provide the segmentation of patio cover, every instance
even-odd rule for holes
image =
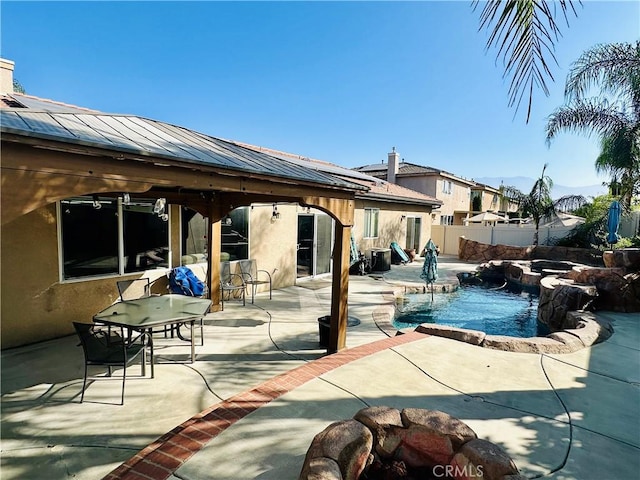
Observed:
[[[290,202],[321,209],[335,218],[331,328],[328,350],[337,351],[346,345],[348,276],[350,237],[353,222],[355,192],[366,192],[368,188],[331,174],[313,169],[240,146],[231,142],[173,125],[130,115],[115,115],[69,108],[67,112],[19,107],[0,108],[0,131],[2,135],[2,225],[25,214],[68,197],[113,192],[128,192],[153,198],[163,197],[170,203],[188,206],[210,219],[211,231],[209,235],[207,280],[214,305],[218,304],[219,246],[212,241],[220,235],[220,219],[236,207],[257,202]],[[13,98],[20,104],[21,95],[13,94]]]

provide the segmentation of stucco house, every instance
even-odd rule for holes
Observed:
[[[432,214],[434,225],[463,225],[465,219],[481,212],[496,212],[506,216],[510,212],[515,212],[518,207],[507,202],[501,197],[499,189],[458,176],[441,169],[405,162],[394,149],[388,155],[387,163],[374,164],[358,167],[355,170],[426,194],[440,200],[443,205]]]
[[[74,321],[90,322],[93,315],[119,299],[115,280],[147,277],[155,293],[166,293],[167,273],[172,267],[187,263],[208,282],[214,311],[220,303],[219,275],[221,261],[250,258],[272,273],[274,289],[292,285],[307,276],[330,275],[332,279],[331,325],[328,351],[337,351],[345,346],[347,315],[349,252],[352,231],[361,250],[387,246],[391,240],[414,249],[430,237],[431,211],[442,203],[435,198],[331,164],[211,136],[166,123],[131,115],[108,114],[11,91],[13,63],[3,60],[0,107],[2,162],[1,222],[2,349],[69,335]]]
[[[443,170],[427,166],[418,165],[400,160],[400,155],[394,149],[388,155],[388,162],[357,167],[355,170],[428,195],[434,197],[442,202],[441,206],[433,215],[433,225],[461,225],[463,220],[467,215],[470,209],[471,187],[475,186],[475,182],[460,177]]]
[[[473,182],[475,183],[471,188],[471,195],[470,216],[483,212],[492,212],[507,217],[518,211],[518,205],[503,197],[500,189],[484,184],[477,182]]]

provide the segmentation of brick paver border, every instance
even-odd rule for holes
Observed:
[[[338,352],[307,363],[270,379],[251,389],[231,397],[208,408],[165,434],[139,452],[130,459],[108,474],[103,480],[166,480],[181,466],[215,437],[239,420],[268,403],[321,375],[353,361],[399,345],[425,338],[426,335],[418,332],[411,332],[396,336]]]

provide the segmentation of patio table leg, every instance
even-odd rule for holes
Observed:
[[[191,343],[191,363],[195,363],[195,345],[194,330],[194,326],[195,320],[192,319],[190,322]]]

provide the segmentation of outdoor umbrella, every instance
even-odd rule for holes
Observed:
[[[359,254],[355,240],[355,239],[352,233],[351,235],[350,242],[350,266],[354,265],[359,259]]]
[[[505,222],[509,220],[507,217],[504,217],[491,212],[483,212],[466,219],[465,218],[465,222],[499,222],[497,221]]]
[[[432,285],[438,277],[437,271],[438,269],[437,263],[436,246],[430,238],[425,247],[425,258],[422,270],[420,277],[425,280],[427,284],[431,283]],[[433,284],[431,290],[433,301]]]
[[[620,221],[620,212],[621,208],[618,201],[613,201],[610,206],[608,212],[608,219],[607,224],[608,232],[607,241],[609,244],[613,244],[617,243],[619,239],[618,232],[619,225]]]

